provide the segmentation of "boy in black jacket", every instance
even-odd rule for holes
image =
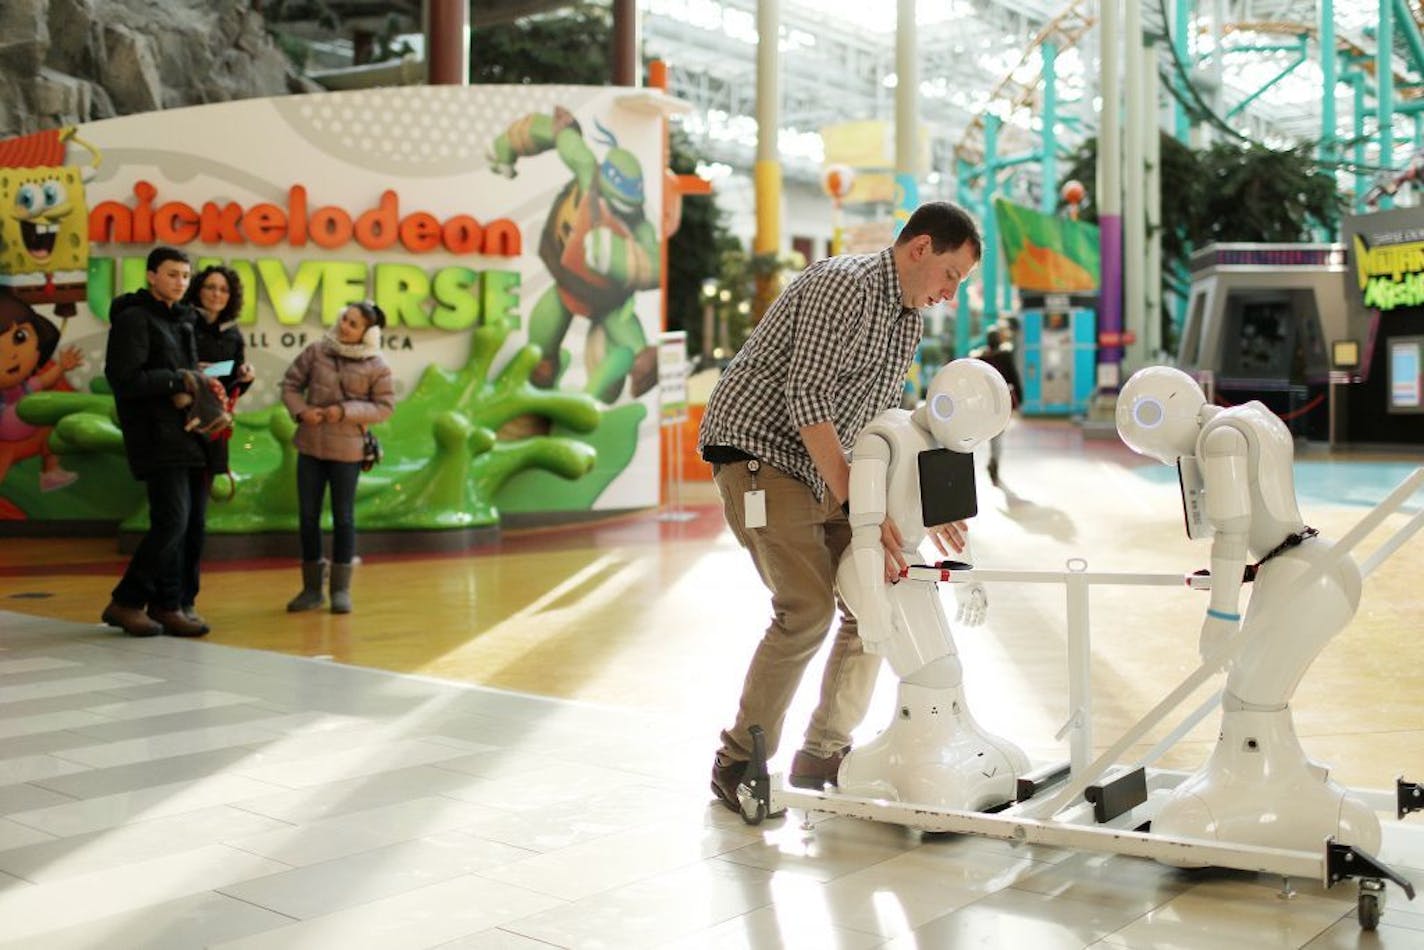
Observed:
[[[197,615],[187,616],[181,609],[184,546],[190,537],[204,530],[207,493],[203,437],[185,430],[185,410],[203,381],[198,377],[192,311],[180,302],[191,278],[191,266],[185,252],[161,245],[149,253],[146,266],[148,289],[121,296],[113,302],[104,373],[112,388],[129,467],[136,478],[146,483],[151,523],[101,617],[104,622],[137,637],[166,633],[179,636],[202,636],[210,629]]]

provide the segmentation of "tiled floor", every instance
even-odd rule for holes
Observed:
[[[902,828],[831,817],[806,828],[799,815],[753,828],[706,800],[701,777],[706,738],[674,720],[199,642],[119,639],[95,626],[0,614],[0,947],[375,947],[775,947],[1292,948],[1424,946],[1424,918],[1395,891],[1380,930],[1363,937],[1353,919],[1353,887],[1328,892],[1307,881],[1286,901],[1277,882],[1239,873],[1178,871],[1135,859],[1071,853],[965,837],[930,840]],[[1424,885],[1424,829],[1390,824],[1386,856]]]
[[[1354,889],[1297,881],[1288,900],[1278,880],[1237,872],[1176,870],[1141,860],[915,832],[842,818],[788,819],[751,827],[707,800],[706,773],[717,730],[729,710],[765,604],[747,565],[703,498],[694,523],[673,527],[647,516],[584,532],[511,538],[497,555],[369,562],[358,571],[356,614],[288,617],[280,610],[294,573],[289,565],[212,566],[203,608],[219,627],[208,642],[126,639],[92,623],[118,562],[98,548],[5,540],[1,557],[0,692],[0,947],[763,948],[1424,948],[1424,909],[1393,888],[1380,930],[1363,934],[1354,919]],[[1183,570],[1204,564],[1205,550],[1181,540],[1170,487],[1142,477],[1120,448],[1082,445],[1062,426],[1027,423],[1010,430],[1008,491],[982,489],[978,560],[988,566],[1048,567],[1081,553],[1099,570]],[[1419,631],[1421,537],[1371,577],[1357,621],[1320,657],[1294,704],[1302,740],[1351,784],[1386,788],[1397,773],[1424,780],[1424,650]],[[1052,737],[1062,718],[1062,592],[994,591],[990,625],[960,640],[976,714],[1041,757],[1062,754]],[[1140,591],[1094,594],[1095,720],[1099,748],[1189,670],[1202,603],[1190,593],[1145,602]],[[1424,814],[1387,825],[1383,858],[1424,886]],[[1301,501],[1310,521],[1338,537],[1364,510],[1327,497]],[[1208,721],[1178,746],[1173,764],[1198,763],[1215,729]],[[815,689],[799,694],[776,765],[786,762]],[[885,720],[888,682],[884,682],[866,736]]]

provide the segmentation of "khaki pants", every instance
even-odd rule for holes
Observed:
[[[772,617],[747,671],[735,725],[722,732],[720,758],[746,761],[751,755],[750,727],[759,724],[765,733],[768,758],[778,749],[786,712],[808,663],[824,641],[839,602],[842,617],[821,683],[820,700],[805,736],[804,749],[824,758],[850,744],[850,732],[866,714],[880,659],[863,651],[856,621],[834,591],[836,568],[850,540],[851,527],[830,493],[819,503],[808,485],[764,463],[738,462],[714,466],[714,478],[722,498],[726,520],[742,546],[746,548],[771,595]],[[766,527],[745,528],[744,492],[754,488],[766,491]]]

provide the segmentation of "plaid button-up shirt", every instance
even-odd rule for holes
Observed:
[[[699,447],[718,445],[738,448],[805,482],[821,500],[826,488],[799,434],[800,429],[822,422],[833,422],[843,451],[849,452],[862,428],[881,411],[899,405],[908,368],[924,328],[919,311],[904,307],[890,247],[877,254],[836,257],[818,262],[796,277],[771,306],[712,391],[699,434]]]

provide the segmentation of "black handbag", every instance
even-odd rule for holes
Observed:
[[[381,462],[383,457],[383,452],[380,442],[374,433],[368,429],[363,427],[363,454],[360,465],[362,471],[370,471],[373,467]]]

